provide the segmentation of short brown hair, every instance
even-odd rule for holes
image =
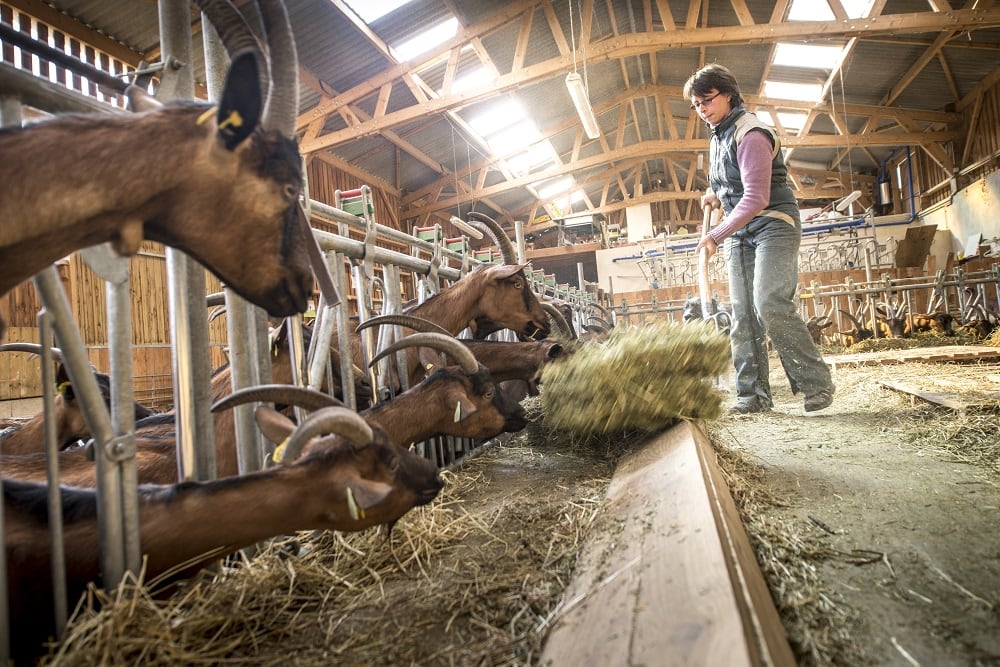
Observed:
[[[714,62],[702,68],[693,74],[684,85],[683,94],[686,99],[690,99],[694,96],[705,97],[713,90],[717,90],[721,93],[731,95],[731,100],[730,104],[733,109],[744,105],[744,101],[741,95],[739,85],[733,73],[727,68]]]

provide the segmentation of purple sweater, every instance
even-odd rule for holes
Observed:
[[[768,136],[760,131],[749,131],[737,147],[737,159],[744,188],[744,193],[741,199],[719,226],[709,232],[716,244],[720,246],[723,240],[745,226],[765,208],[769,202],[772,159],[771,155],[772,145]]]

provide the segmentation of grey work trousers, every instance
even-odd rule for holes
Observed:
[[[725,250],[728,261],[729,286],[733,312],[731,347],[735,373],[735,386],[738,402],[758,401],[763,406],[772,407],[767,350],[765,334],[770,337],[794,393],[801,392],[808,397],[832,386],[830,370],[824,362],[793,302],[798,276],[798,252],[801,241],[801,222],[792,225],[785,221],[762,216],[754,219],[745,227],[726,239]]]

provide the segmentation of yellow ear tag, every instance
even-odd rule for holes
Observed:
[[[217,108],[215,107],[211,107],[200,115],[196,123],[197,125],[201,125],[205,123],[216,114]]]
[[[365,518],[365,511],[357,505],[353,492],[351,487],[347,487],[347,501],[349,513],[352,519],[356,521]]]
[[[281,463],[283,459],[285,450],[289,439],[287,437],[281,444],[277,446],[272,455],[272,460],[276,463]]]
[[[244,121],[238,111],[232,110],[227,117],[218,124],[218,129],[224,129],[229,126],[237,127],[241,127]]]
[[[56,387],[56,392],[61,395],[65,395],[66,391],[71,387],[71,381],[66,381],[59,383]]]

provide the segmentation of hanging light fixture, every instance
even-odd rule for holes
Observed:
[[[600,135],[600,129],[595,115],[590,103],[587,89],[581,76],[577,71],[576,57],[575,34],[573,24],[573,17],[572,0],[568,0],[574,68],[573,72],[568,73],[566,79],[566,85],[588,139],[597,139]]]
[[[600,135],[600,129],[595,115],[590,103],[582,78],[577,71],[567,74],[566,83],[568,90],[587,136],[591,139],[597,139]]]
[[[460,218],[456,216],[450,216],[450,223],[461,231],[478,240],[483,238],[483,233],[476,229]]]

